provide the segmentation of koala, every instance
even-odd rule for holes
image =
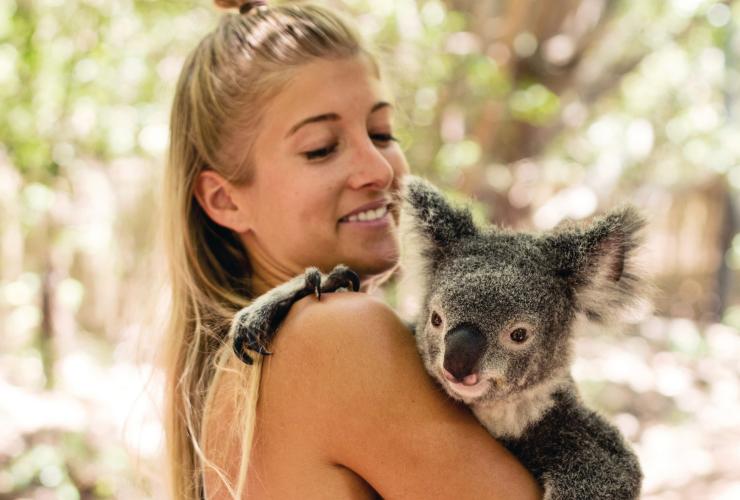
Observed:
[[[618,320],[621,314],[637,304],[645,287],[634,267],[634,259],[644,221],[634,208],[626,207],[612,211],[585,228],[567,227],[537,235],[515,232],[495,227],[477,228],[468,210],[453,207],[433,186],[416,178],[407,184],[403,214],[416,243],[421,275],[424,279],[421,311],[415,326],[416,341],[426,369],[452,398],[464,402],[492,435],[505,445],[541,481],[547,499],[630,499],[639,497],[642,475],[637,458],[615,427],[582,403],[570,372],[574,321],[578,315],[602,323]]]
[[[642,475],[638,459],[616,428],[582,402],[570,371],[574,324],[579,315],[591,321],[605,323],[618,320],[620,315],[638,302],[645,285],[634,268],[634,257],[645,222],[633,207],[615,209],[584,228],[569,226],[540,234],[520,233],[492,226],[482,228],[475,225],[469,210],[451,205],[437,189],[424,180],[409,176],[403,197],[402,219],[418,249],[413,252],[422,282],[422,307],[412,330],[425,368],[449,396],[466,404],[483,426],[522,462],[542,485],[546,499],[631,499],[639,497]],[[322,289],[357,289],[343,265],[325,277],[313,269],[313,280],[296,278],[260,304],[247,307],[236,315],[232,332],[236,352],[256,343],[249,333],[253,318],[282,318],[295,296]],[[269,340],[280,322],[262,320],[258,329],[260,341]]]

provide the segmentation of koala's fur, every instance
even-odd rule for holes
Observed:
[[[645,223],[633,208],[616,209],[584,229],[573,226],[538,235],[519,233],[494,227],[477,228],[468,210],[451,206],[438,190],[423,180],[408,176],[402,210],[403,223],[420,246],[416,254],[423,283],[422,308],[415,327],[415,338],[426,368],[450,396],[467,404],[482,424],[532,472],[545,489],[545,499],[631,499],[639,497],[642,476],[638,460],[616,428],[582,404],[570,372],[573,322],[578,314],[599,323],[615,320],[638,299],[643,286],[633,268],[633,255],[639,243],[638,233]],[[293,302],[308,293],[357,288],[357,279],[345,266],[339,266],[327,277],[319,276],[317,269],[278,287],[238,313],[230,330],[236,352],[247,364],[252,361],[245,349],[268,354],[269,341]]]
[[[644,221],[633,208],[627,207],[610,212],[583,229],[573,226],[538,235],[514,232],[494,227],[477,228],[468,210],[452,207],[434,187],[422,180],[412,177],[407,183],[403,212],[404,222],[421,248],[412,256],[419,259],[424,280],[422,306],[414,332],[425,367],[450,396],[467,404],[482,424],[524,463],[543,485],[548,499],[625,499],[638,498],[642,476],[637,458],[614,426],[582,404],[569,371],[574,320],[579,313],[596,322],[615,320],[639,300],[642,286],[632,262]],[[526,340],[518,344],[510,337],[516,329],[527,331]],[[459,378],[444,370],[448,368],[459,372]],[[463,330],[459,340],[449,339]]]

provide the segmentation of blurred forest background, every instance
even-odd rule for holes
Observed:
[[[583,219],[627,200],[644,209],[650,220],[644,261],[660,290],[654,308],[623,332],[590,330],[579,337],[575,374],[588,401],[610,415],[634,445],[645,467],[644,499],[740,499],[740,227],[740,3],[709,0],[348,0],[323,1],[356,17],[364,34],[380,47],[402,111],[400,133],[412,168],[460,197],[474,197],[479,216],[520,229],[547,229],[566,218]],[[186,54],[223,14],[206,0],[3,0],[0,4],[0,424],[0,498],[163,498],[159,386],[155,351],[167,302],[155,221],[168,136],[168,114],[176,79]]]

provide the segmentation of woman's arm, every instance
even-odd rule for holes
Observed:
[[[282,395],[270,413],[279,416],[285,428],[297,428],[314,436],[316,445],[328,463],[345,466],[363,478],[385,498],[481,498],[500,499],[539,498],[541,493],[532,476],[504,447],[492,438],[465,407],[455,403],[438,389],[427,374],[417,353],[413,337],[394,312],[384,304],[364,294],[344,293],[323,296],[320,302],[308,297],[295,305],[273,344],[275,355],[268,358],[270,393]]]

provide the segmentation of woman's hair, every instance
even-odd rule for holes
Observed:
[[[253,143],[266,105],[290,80],[297,68],[316,59],[340,59],[364,54],[378,67],[355,31],[334,12],[315,6],[303,4],[251,8],[246,14],[230,13],[222,16],[215,30],[206,35],[185,61],[177,86],[171,113],[169,151],[165,177],[164,212],[164,236],[169,265],[172,299],[170,317],[164,344],[165,368],[165,420],[167,451],[173,498],[180,500],[200,499],[203,495],[203,471],[211,466],[234,498],[244,495],[261,369],[261,357],[253,353],[255,365],[235,364],[242,390],[237,391],[232,402],[238,413],[234,421],[226,424],[238,433],[242,457],[237,478],[228,478],[204,454],[204,416],[217,386],[217,378],[224,373],[233,355],[227,334],[232,315],[250,302],[250,271],[248,255],[236,234],[210,220],[194,197],[194,184],[201,170],[211,169],[235,184],[250,182]],[[219,7],[239,8],[241,1],[214,0]]]

